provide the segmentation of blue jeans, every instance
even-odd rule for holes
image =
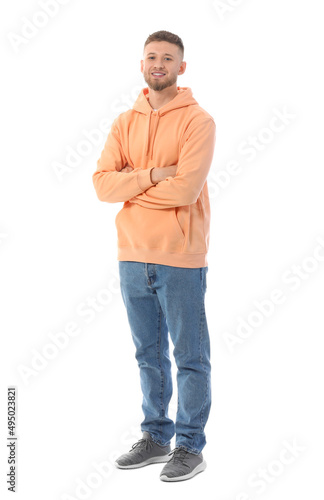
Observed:
[[[140,430],[149,432],[155,442],[161,445],[169,444],[172,438],[176,433],[176,447],[181,447],[194,454],[199,454],[206,443],[204,428],[209,415],[211,403],[211,387],[210,342],[205,310],[206,278],[208,267],[194,268],[185,268],[149,263],[130,261],[119,261],[120,286],[136,351],[136,357],[140,372],[140,380],[143,397],[142,409],[145,417]],[[168,416],[168,408],[172,393],[171,364],[169,354],[168,331],[174,347],[173,353],[177,368],[178,405],[175,424]]]

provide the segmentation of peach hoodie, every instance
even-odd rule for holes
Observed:
[[[214,120],[197,102],[193,97],[191,89],[187,87],[177,87],[179,93],[170,101],[155,112],[148,101],[148,87],[142,89],[132,109],[122,113],[114,120],[93,176],[93,183],[99,200],[112,203],[123,202],[123,206],[116,216],[115,222],[118,238],[118,260],[161,264],[170,266],[194,268],[207,266],[207,255],[209,244],[210,220],[210,207],[207,183],[206,179],[212,162],[216,138],[216,128]],[[175,178],[169,177],[155,185],[150,181],[150,172],[153,167],[163,167],[178,164]],[[134,170],[128,173],[119,171],[128,163]]]

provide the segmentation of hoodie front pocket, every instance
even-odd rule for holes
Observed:
[[[176,224],[179,229],[179,234],[181,234],[182,238],[186,238],[186,231],[185,227],[186,227],[187,214],[189,210],[189,206],[182,206],[180,207],[176,207],[173,209],[174,211],[175,220]]]
[[[179,225],[182,229],[185,239],[183,250],[186,253],[202,253],[207,252],[205,228],[205,220],[203,208],[199,198],[196,203],[186,206],[178,207],[177,214]]]
[[[185,239],[184,235],[178,221],[174,208],[162,209],[151,209],[145,208],[136,203],[127,203],[117,215],[115,220],[118,236],[118,246],[126,246],[134,248],[159,249],[166,252],[177,252],[182,251]]]

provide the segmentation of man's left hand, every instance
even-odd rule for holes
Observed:
[[[120,172],[127,173],[132,172],[134,170],[132,166],[130,166],[127,162],[126,166],[121,169]]]

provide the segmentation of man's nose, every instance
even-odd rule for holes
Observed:
[[[163,68],[164,66],[164,62],[161,60],[162,61],[156,60],[155,63],[155,67],[159,68]]]

